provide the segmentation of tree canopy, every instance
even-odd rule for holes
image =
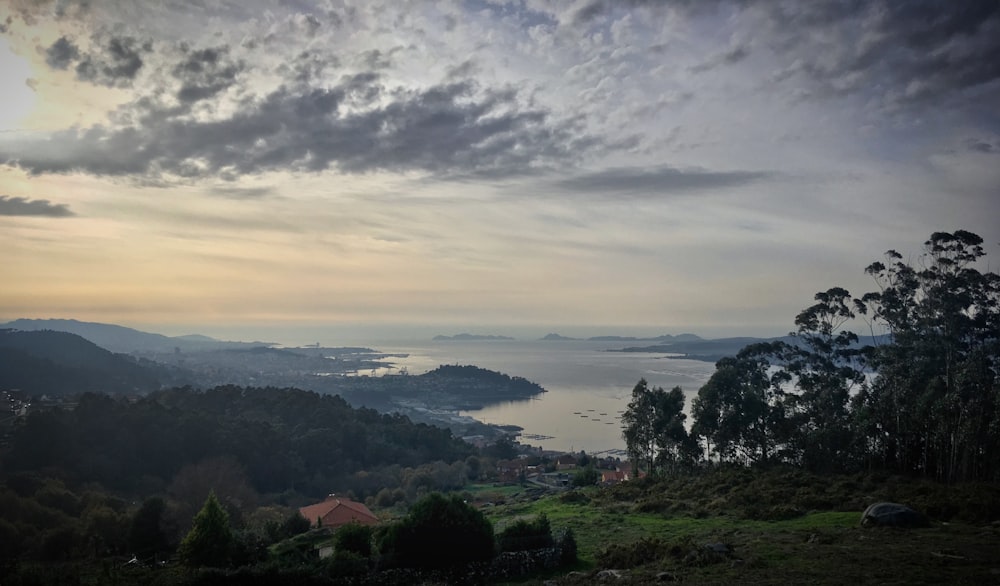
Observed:
[[[488,561],[493,557],[495,549],[493,527],[479,510],[469,505],[459,495],[445,496],[439,493],[431,493],[414,504],[405,518],[389,527],[382,536],[379,544],[381,553],[389,555],[391,560],[400,566],[428,568],[441,567],[478,561]]]
[[[874,280],[878,290],[854,298],[846,289],[835,287],[816,294],[815,304],[798,313],[793,341],[750,346],[718,362],[716,371],[693,403],[693,432],[717,458],[750,463],[777,460],[799,464],[812,471],[841,471],[877,466],[891,471],[928,476],[943,480],[997,480],[1000,476],[1000,275],[978,269],[985,254],[980,236],[960,230],[953,233],[935,232],[924,244],[924,253],[910,263],[894,249],[864,269]],[[863,339],[850,327],[861,323],[869,334]]]
[[[214,492],[210,492],[203,507],[194,518],[193,526],[181,543],[177,551],[178,557],[183,564],[194,567],[224,567],[228,565],[233,554],[235,542],[228,515],[219,502]]]
[[[627,451],[635,472],[641,467],[651,474],[689,460],[694,456],[694,445],[685,428],[686,415],[683,411],[685,398],[679,386],[668,392],[659,387],[650,388],[646,379],[641,379],[632,390],[632,398],[622,416],[622,436],[626,443]]]
[[[359,497],[402,482],[400,469],[437,461],[463,461],[477,450],[442,428],[412,422],[404,416],[382,414],[370,409],[355,409],[339,397],[292,389],[223,386],[204,391],[182,388],[159,391],[135,400],[84,393],[74,409],[41,410],[30,413],[15,431],[3,462],[6,472],[59,468],[79,480],[96,482],[112,490],[145,496],[169,489],[189,501],[192,511],[200,506],[212,485],[224,504],[237,500],[245,505],[257,493],[276,493],[293,490],[312,497],[323,497],[332,490],[354,491]]]

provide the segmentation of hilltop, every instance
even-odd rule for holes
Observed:
[[[127,355],[113,353],[75,334],[55,331],[20,331],[5,329],[0,331],[0,387],[20,389],[32,395],[62,396],[91,391],[114,393],[140,393],[158,389],[170,376],[169,370],[148,360],[139,360]]]
[[[196,334],[172,337],[142,331],[118,325],[92,322],[85,322],[72,319],[18,319],[4,324],[0,324],[0,328],[14,329],[24,331],[48,330],[72,333],[84,338],[105,349],[120,353],[134,353],[187,351],[264,346],[272,346],[276,344],[267,342],[234,342],[222,341],[206,336]]]

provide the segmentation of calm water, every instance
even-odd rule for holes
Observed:
[[[645,344],[641,342],[617,343],[577,341],[509,341],[429,342],[423,343],[385,341],[372,345],[380,351],[410,354],[407,358],[393,359],[398,369],[405,367],[411,375],[421,374],[442,364],[469,364],[526,378],[543,386],[548,392],[533,400],[513,402],[463,413],[490,424],[514,424],[524,428],[522,442],[552,450],[571,451],[584,450],[591,454],[624,449],[620,426],[620,414],[626,408],[633,387],[643,377],[652,385],[669,389],[678,385],[686,392],[687,405],[714,371],[714,363],[668,358],[661,354],[609,352],[605,350]]]

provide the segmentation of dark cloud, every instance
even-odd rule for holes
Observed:
[[[800,62],[799,70],[819,86],[818,97],[828,93],[875,92],[887,106],[921,103],[940,105],[940,100],[955,96],[974,87],[1000,80],[1000,4],[996,0],[934,1],[885,0],[877,3],[824,1],[814,2],[761,4],[768,9],[774,31],[779,31],[771,41],[777,50]],[[837,39],[838,47],[825,44],[829,38]]]
[[[274,194],[274,189],[271,187],[215,187],[210,190],[212,194],[227,198],[244,200],[249,199],[257,199],[267,197]]]
[[[714,171],[698,168],[681,169],[663,166],[655,169],[625,168],[613,168],[568,178],[554,182],[556,186],[567,191],[585,194],[621,194],[651,196],[735,187],[759,181],[775,175],[770,172],[730,171]]]
[[[184,109],[160,109],[148,102],[149,111],[133,117],[128,124],[68,130],[39,139],[24,139],[15,144],[0,144],[0,161],[18,166],[33,174],[81,171],[99,175],[130,176],[149,179],[172,175],[189,178],[227,177],[281,170],[316,173],[333,167],[347,173],[418,170],[436,174],[495,172],[519,175],[538,167],[579,159],[593,147],[595,140],[582,134],[578,122],[554,121],[546,110],[523,106],[515,90],[480,89],[470,81],[451,82],[421,89],[387,89],[376,73],[370,72],[341,78],[331,89],[285,85],[258,100],[245,102],[243,109],[227,118],[211,120],[191,119]]]
[[[673,10],[689,18],[718,19],[720,8],[752,15],[751,19],[729,18],[730,22],[754,22],[754,30],[743,31],[756,36],[753,44],[769,48],[788,65],[773,80],[793,84],[808,84],[798,92],[819,99],[827,96],[859,93],[876,98],[886,108],[910,105],[940,106],[943,99],[960,98],[964,92],[1000,82],[1000,3],[996,0],[813,0],[802,2],[761,0],[595,0],[582,6],[573,16],[574,26],[591,26],[598,17],[611,11],[641,7]],[[746,56],[745,47],[735,49],[692,68],[701,71],[726,63],[736,63]]]
[[[300,53],[289,63],[283,63],[276,71],[285,79],[298,84],[306,84],[314,80],[322,78],[328,69],[339,67],[340,63],[336,56],[326,55],[314,50],[308,50]]]
[[[754,0],[625,0],[592,0],[575,11],[572,18],[572,25],[586,25],[603,15],[616,9],[630,9],[646,7],[653,8],[665,8],[693,10],[721,3],[732,2],[743,4]]]
[[[33,216],[56,217],[70,217],[75,215],[66,204],[55,204],[51,203],[47,200],[31,200],[21,197],[0,196],[0,216]]]
[[[582,6],[573,14],[573,22],[579,24],[589,22],[609,9],[609,4],[601,0],[596,0]]]
[[[749,48],[745,45],[740,44],[723,51],[712,55],[703,62],[689,68],[693,72],[697,73],[707,71],[723,65],[731,65],[739,62],[749,56],[750,52]]]
[[[46,62],[51,68],[63,70],[78,59],[80,55],[78,47],[70,40],[66,36],[62,36],[45,51],[46,58]]]
[[[330,9],[327,13],[326,17],[330,25],[336,28],[341,28],[344,24],[344,20],[336,10]],[[349,10],[352,16],[355,8],[351,7],[345,10]]]
[[[390,68],[392,65],[392,58],[395,53],[401,50],[401,47],[396,47],[385,53],[377,49],[368,50],[362,53],[358,56],[359,65],[364,69],[369,70],[377,70]]]
[[[229,49],[225,46],[198,50],[185,50],[185,58],[175,66],[172,73],[182,84],[177,94],[177,99],[183,103],[190,103],[212,97],[236,83],[237,77],[245,68],[244,63],[229,59]]]
[[[461,79],[470,77],[479,72],[479,67],[472,59],[468,59],[460,64],[447,68],[447,78],[452,80],[455,79]]]
[[[966,148],[970,151],[982,153],[1000,153],[1000,143],[988,141],[988,140],[976,138],[970,138],[965,141]]]
[[[152,48],[151,43],[147,42],[143,43],[132,37],[126,36],[117,37],[112,35],[105,43],[100,45],[100,52],[87,54],[82,57],[76,68],[77,79],[109,87],[129,87],[144,64],[142,54],[150,52]]]
[[[318,18],[311,14],[306,14],[301,16],[302,24],[303,27],[307,32],[310,37],[314,36],[321,26],[321,23]]]

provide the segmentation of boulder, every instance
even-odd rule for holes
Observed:
[[[924,515],[905,505],[894,503],[883,502],[870,505],[862,515],[861,526],[880,526],[910,528],[929,526],[929,522]]]

